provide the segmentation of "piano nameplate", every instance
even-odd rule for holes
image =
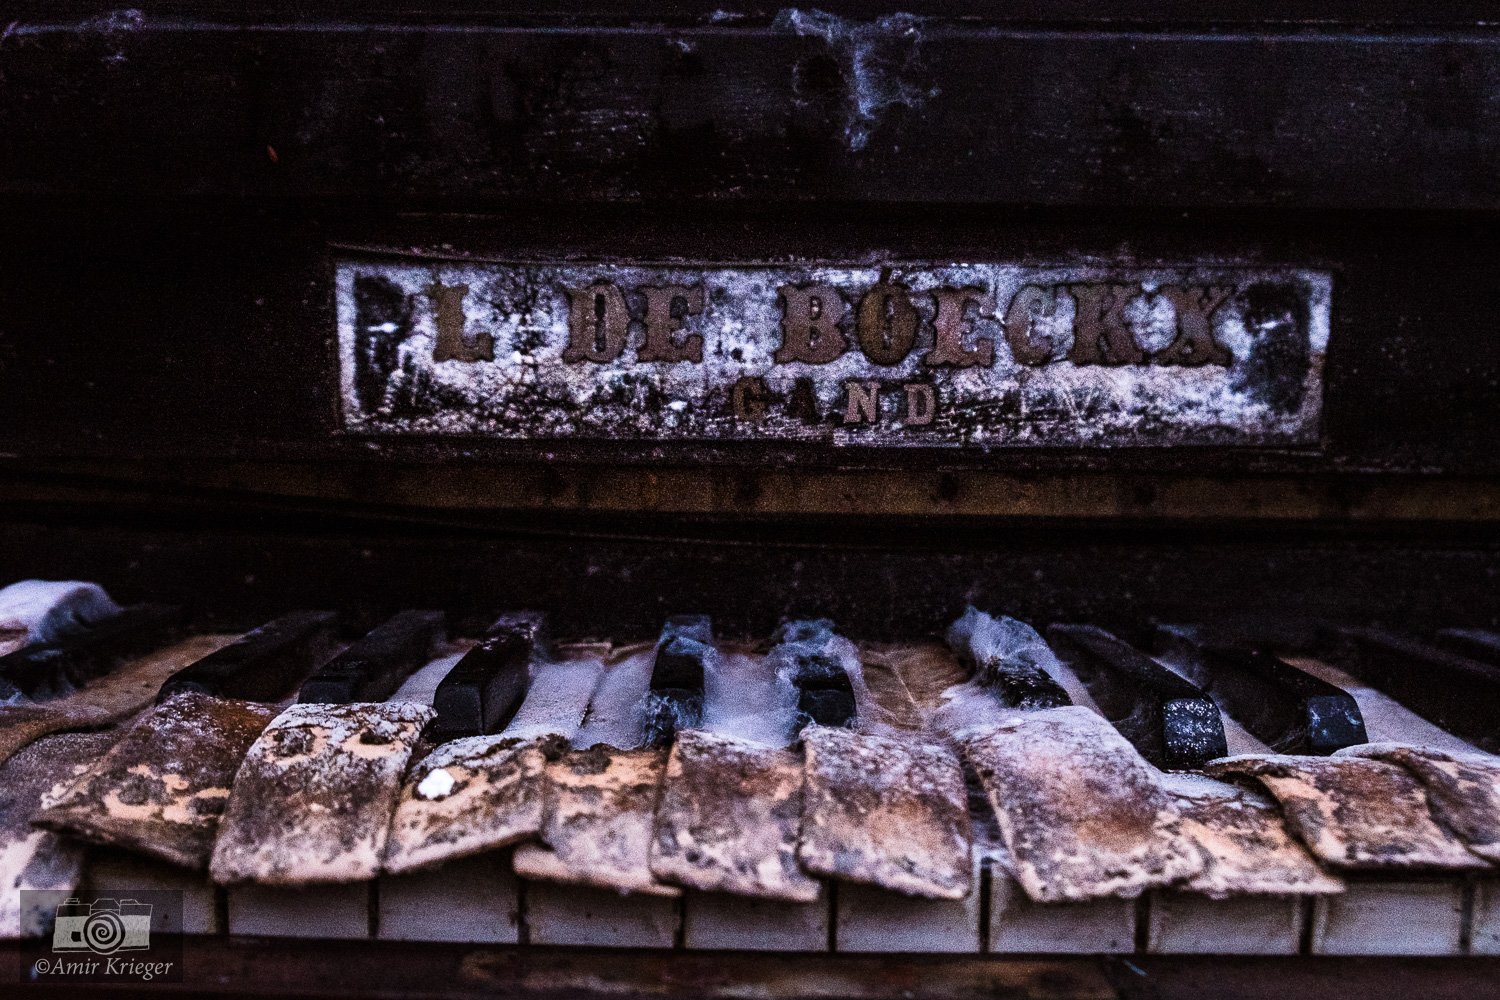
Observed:
[[[360,434],[659,441],[775,440],[887,446],[1147,446],[1211,444],[1305,446],[1317,443],[1331,292],[1330,274],[1300,269],[1040,267],[993,264],[934,266],[664,266],[459,262],[403,258],[350,257],[337,263],[337,310],[344,424]]]

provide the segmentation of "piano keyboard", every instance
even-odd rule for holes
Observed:
[[[1280,649],[1186,624],[1126,634],[1065,622],[1042,630],[970,608],[940,639],[864,644],[827,621],[790,622],[764,641],[727,641],[704,615],[673,616],[650,644],[550,636],[540,613],[505,613],[480,637],[449,637],[440,612],[405,610],[364,636],[338,638],[332,613],[296,610],[241,636],[185,634],[175,614],[115,606],[99,590],[28,583],[17,622],[74,622],[11,635],[0,668],[0,880],[0,937],[47,934],[47,913],[20,905],[19,889],[176,889],[185,893],[181,931],[190,934],[784,952],[1500,955],[1500,728],[1473,704],[1500,689],[1500,640],[1472,630],[1418,638],[1331,627],[1316,649]],[[70,601],[94,617],[66,618]]]

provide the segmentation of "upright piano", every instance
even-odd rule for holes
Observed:
[[[1123,3],[828,0],[815,9],[744,3],[193,0],[13,0],[0,25],[0,941],[12,989],[55,983],[144,996],[163,986],[197,995],[888,998],[1485,995],[1500,971],[1500,336],[1500,41],[1485,3]]]

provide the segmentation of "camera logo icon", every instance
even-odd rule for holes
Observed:
[[[118,899],[103,897],[88,905],[73,897],[57,906],[52,945],[53,952],[90,952],[102,955],[111,955],[117,952],[146,950],[150,948],[152,906],[133,899]]]

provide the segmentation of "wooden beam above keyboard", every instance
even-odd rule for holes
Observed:
[[[295,689],[298,684],[335,652],[337,639],[334,632],[337,615],[326,611],[295,611],[282,616],[252,631],[174,675],[161,687],[161,700],[181,691],[195,691],[224,697],[266,702],[276,701]]]
[[[1102,629],[1086,625],[1053,625],[1047,631],[1047,638],[1060,658],[1080,677],[1096,704],[1147,760],[1163,769],[1191,769],[1228,752],[1218,708],[1203,690]]]

